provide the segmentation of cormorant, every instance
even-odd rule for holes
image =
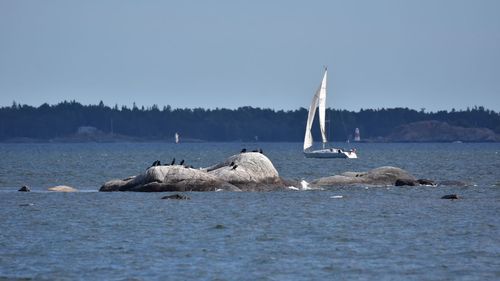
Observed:
[[[257,152],[259,151],[255,149],[253,150],[251,151],[253,152]]]
[[[246,148],[243,148],[240,153],[245,153],[247,151]]]
[[[259,153],[263,154],[263,151],[260,147],[259,149]]]
[[[231,170],[235,170],[238,166],[239,165],[234,165]]]
[[[234,161],[233,163],[232,161],[229,166],[231,167],[235,165]]]
[[[184,163],[184,159],[182,159],[179,165],[183,165]]]
[[[175,157],[174,157],[171,163],[171,165],[174,165],[175,163]]]

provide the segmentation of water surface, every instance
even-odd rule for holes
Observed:
[[[327,280],[334,279],[377,280],[498,280],[500,276],[500,163],[500,144],[357,144],[360,160],[305,159],[300,152],[301,143],[210,143],[206,144],[120,143],[116,144],[0,144],[0,278],[17,278],[73,280],[123,280],[131,278],[142,280],[189,279],[222,280]],[[167,163],[174,157],[197,167],[208,166],[244,148],[251,149],[262,147],[283,177],[309,180],[346,171],[361,171],[385,165],[403,167],[418,177],[441,180],[450,179],[472,182],[473,186],[421,187],[330,187],[323,191],[251,193],[243,192],[187,193],[191,200],[184,201],[160,200],[166,193],[101,193],[95,192],[105,180],[139,174],[156,159]],[[70,185],[87,192],[69,193],[45,193],[47,187],[60,184]],[[452,201],[439,199],[443,194],[457,193],[465,199]],[[23,193],[15,191],[23,184],[29,184],[35,192]]]

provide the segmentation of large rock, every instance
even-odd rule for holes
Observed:
[[[187,168],[181,165],[161,166],[154,166],[149,168],[142,174],[122,180],[112,180],[105,183],[100,189],[100,191],[139,191],[143,192],[186,191],[267,191],[271,190],[284,189],[284,184],[270,160],[263,154],[250,152],[231,156],[220,163],[204,169],[199,169]]]
[[[415,177],[404,170],[396,167],[384,166],[365,172],[347,172],[337,175],[318,179],[311,182],[311,186],[333,186],[356,185],[371,185],[382,186],[395,185],[396,181],[400,180],[407,181],[416,181]]]
[[[213,176],[204,171],[191,168],[186,168],[180,165],[174,165],[170,166],[156,166],[148,168],[145,172],[137,176],[128,178],[123,180],[112,180],[105,183],[100,189],[100,191],[128,191],[151,192],[182,191],[215,191],[220,189],[230,191],[239,191],[238,188]]]
[[[256,152],[248,152],[231,156],[220,163],[205,169],[209,174],[213,175],[219,179],[234,185],[244,191],[269,191],[284,188],[284,182],[279,176],[279,174],[270,160],[263,154]]]

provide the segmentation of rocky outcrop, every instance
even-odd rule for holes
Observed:
[[[49,191],[58,192],[77,192],[78,190],[72,187],[68,186],[60,185],[61,186],[56,186],[48,188]]]
[[[265,155],[257,152],[248,152],[231,156],[219,163],[208,168],[198,169],[189,168],[181,165],[152,166],[139,175],[120,180],[113,180],[106,182],[99,191],[126,191],[149,192],[175,192],[198,191],[268,191],[320,189],[324,186],[345,186],[349,185],[378,186],[408,186],[435,185],[433,181],[425,179],[417,179],[405,170],[396,167],[386,166],[373,169],[367,172],[346,172],[339,175],[321,178],[308,183],[282,179],[272,163]]]
[[[250,152],[234,155],[215,165],[204,169],[198,169],[188,168],[181,165],[155,166],[149,168],[142,174],[122,180],[112,180],[105,183],[100,189],[100,191],[138,191],[142,192],[189,191],[265,191],[284,189],[284,184],[270,160],[264,155],[259,153]]]
[[[395,185],[396,181],[400,180],[405,181],[416,181],[415,177],[404,170],[396,167],[384,166],[365,172],[347,172],[337,175],[318,179],[311,182],[311,186],[334,186],[357,185],[369,185],[382,186]]]

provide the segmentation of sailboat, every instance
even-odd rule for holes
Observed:
[[[327,140],[325,129],[325,121],[327,85],[327,67],[325,70],[320,86],[313,97],[309,110],[306,128],[303,148],[305,157],[310,158],[357,158],[356,150],[354,149],[347,150],[339,148],[326,148]],[[311,130],[317,108],[319,111],[319,122],[323,145],[323,149],[315,150],[312,149],[313,141]]]
[[[176,132],[174,136],[175,143],[178,144],[180,140],[179,139],[179,134]]]

